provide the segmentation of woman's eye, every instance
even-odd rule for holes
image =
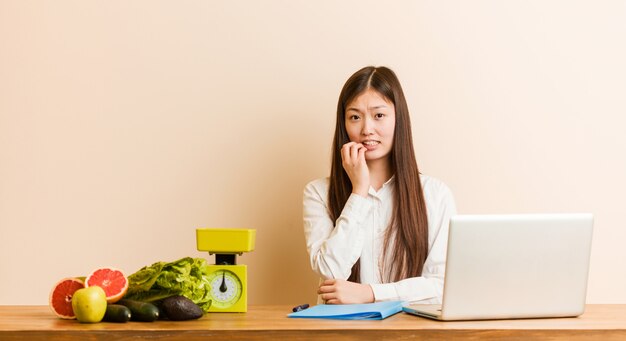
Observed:
[[[361,118],[357,115],[350,115],[349,118],[349,120],[354,121],[359,119]]]
[[[376,115],[375,113],[375,118],[379,118],[379,119],[384,117],[385,115],[382,113],[377,113]]]

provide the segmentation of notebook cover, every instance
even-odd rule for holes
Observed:
[[[402,301],[389,301],[364,304],[345,304],[339,305],[325,304],[317,305],[301,311],[288,314],[288,317],[295,318],[321,318],[330,319],[353,320],[381,320],[402,311]]]

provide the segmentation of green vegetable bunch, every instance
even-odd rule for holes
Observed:
[[[210,292],[211,287],[208,278],[208,266],[204,258],[195,258],[187,257],[176,261],[168,263],[164,262],[158,262],[142,268],[138,271],[128,277],[129,283],[129,288],[124,298],[146,302],[152,302],[159,301],[171,296],[178,295],[184,296],[196,303],[205,313],[211,305]]]

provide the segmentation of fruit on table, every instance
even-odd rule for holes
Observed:
[[[53,312],[59,317],[63,319],[76,319],[72,306],[72,298],[76,291],[85,287],[84,282],[78,278],[64,278],[57,282],[51,291],[49,297],[49,304]]]
[[[108,304],[106,310],[106,312],[104,316],[103,321],[112,322],[128,322],[131,318],[131,312],[129,308],[123,305],[117,304]]]
[[[107,305],[105,290],[98,286],[93,286],[80,289],[75,292],[72,298],[71,302],[74,313],[79,322],[86,323],[91,323],[100,322],[106,313]]]
[[[156,321],[159,317],[159,309],[155,305],[150,303],[132,300],[126,299],[122,299],[117,303],[125,306],[129,308],[131,312],[131,320],[135,321],[148,322]]]
[[[86,287],[98,286],[105,290],[106,300],[109,304],[115,303],[121,299],[126,293],[128,289],[128,280],[121,270],[113,268],[102,268],[94,270],[86,279],[85,282]]]
[[[203,310],[196,304],[191,300],[183,296],[177,295],[164,299],[161,306],[164,312],[168,319],[176,321],[195,319],[200,318],[203,314]]]

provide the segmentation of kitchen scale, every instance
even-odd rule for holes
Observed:
[[[202,251],[208,251],[210,255],[215,254],[215,264],[209,265],[209,280],[211,287],[210,294],[212,302],[208,312],[247,312],[247,265],[236,264],[236,256],[254,250],[256,230],[252,229],[218,228],[201,228],[196,230],[197,250]]]

